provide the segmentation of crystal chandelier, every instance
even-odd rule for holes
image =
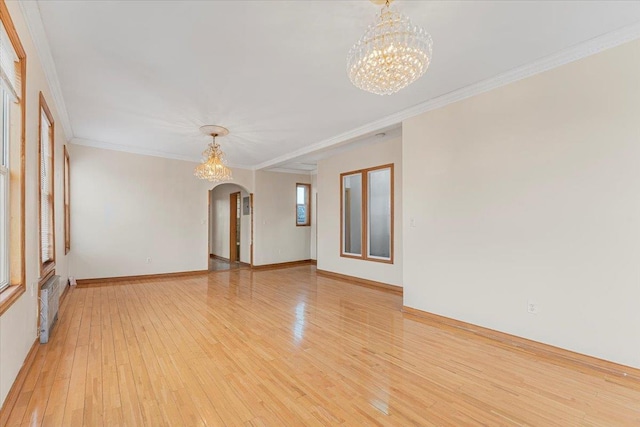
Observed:
[[[401,14],[395,8],[390,6],[390,0],[386,0],[382,9],[375,22],[370,25],[363,36],[349,51],[347,62],[347,70],[351,82],[360,89],[380,95],[390,95],[406,87],[424,74],[429,66],[432,54],[432,38],[423,28],[413,25],[407,16]]]
[[[212,182],[222,182],[232,180],[232,175],[231,170],[226,166],[226,162],[224,158],[224,154],[221,149],[219,144],[216,143],[216,137],[228,135],[229,131],[226,128],[214,125],[207,125],[200,128],[202,132],[211,136],[214,139],[203,153],[203,162],[195,168],[194,175],[198,178]]]

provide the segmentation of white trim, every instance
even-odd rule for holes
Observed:
[[[156,157],[185,161],[193,163],[200,163],[202,159],[158,150],[134,147],[101,141],[92,140],[80,138],[73,138],[70,142],[70,144],[109,150]],[[231,168],[252,170],[252,166],[243,165],[227,164],[227,166]]]
[[[66,141],[71,140],[74,136],[73,130],[68,113],[51,51],[41,17],[38,2],[19,0],[19,4],[34,44],[44,72],[58,116],[58,120],[62,125]]]
[[[398,124],[407,119],[489,91],[500,87],[598,53],[636,39],[640,38],[640,22],[594,38],[541,59],[490,78],[470,85],[451,92],[359,127],[276,158],[256,165],[255,170],[275,167],[316,151],[326,149],[343,144],[368,134],[373,134]]]
[[[140,148],[124,145],[101,141],[92,140],[80,138],[73,138],[70,142],[70,144],[110,150],[150,156],[186,161],[196,163],[200,160],[189,156],[165,152],[159,150]]]

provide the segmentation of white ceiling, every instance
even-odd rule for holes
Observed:
[[[27,14],[31,31],[43,27],[46,40],[35,38],[42,58],[48,44],[70,122],[74,142],[178,158],[198,159],[208,140],[197,129],[204,124],[219,124],[230,128],[231,135],[220,140],[230,165],[310,169],[319,156],[306,153],[316,147],[338,145],[372,135],[377,130],[368,124],[449,93],[544,58],[597,37],[640,22],[640,2],[588,1],[397,1],[396,6],[431,33],[435,44],[432,65],[422,79],[395,95],[382,97],[353,88],[345,72],[346,53],[372,20],[378,8],[365,0],[355,1],[40,1],[38,13]],[[388,130],[398,126],[393,118],[385,122]],[[306,154],[302,159],[287,154],[292,152]]]

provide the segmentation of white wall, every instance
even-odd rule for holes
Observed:
[[[318,232],[317,257],[319,269],[399,286],[403,286],[402,210],[403,212],[402,141],[399,137],[386,141],[354,149],[323,160],[318,162],[317,186],[318,196]],[[340,257],[340,174],[346,172],[383,165],[394,163],[394,264]]]
[[[255,171],[254,219],[254,265],[262,265],[310,259],[310,250],[311,226],[296,226],[296,183],[311,183],[311,175]]]
[[[404,305],[583,353],[640,368],[640,262],[640,41],[636,41],[406,121],[403,126],[404,238]],[[528,300],[539,305],[538,315],[527,314]],[[409,225],[411,217],[415,219],[415,228]]]
[[[317,173],[313,173],[311,176],[311,217],[310,240],[310,259],[317,260]]]
[[[243,188],[234,184],[220,184],[210,191],[210,253],[228,259],[230,256],[230,194],[240,192],[241,194],[240,206],[241,210],[240,233],[240,262],[250,263],[250,225],[251,227],[250,215],[244,215],[242,207],[242,198],[249,197],[249,193]]]
[[[36,290],[39,274],[38,197],[38,143],[39,92],[42,91],[54,118],[55,125],[54,148],[54,167],[56,274],[60,275],[63,283],[66,283],[68,275],[68,258],[64,251],[63,165],[63,146],[66,140],[55,105],[34,46],[17,2],[7,2],[7,7],[27,55],[26,108],[26,135],[25,208],[26,234],[25,238],[26,274],[27,291],[4,313],[0,317],[0,406],[3,403],[21,367],[28,352],[37,336],[37,294]]]
[[[208,269],[208,191],[213,184],[193,177],[195,163],[100,149],[76,145],[71,145],[72,166],[71,171],[71,214],[73,255],[70,273],[77,278],[98,278],[204,270]],[[234,169],[234,175],[242,176],[244,172]]]

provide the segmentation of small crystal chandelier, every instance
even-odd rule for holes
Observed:
[[[382,9],[375,22],[370,25],[363,36],[349,51],[347,62],[347,70],[351,82],[360,89],[380,95],[390,95],[404,88],[422,76],[429,66],[432,54],[432,38],[423,28],[412,25],[410,19],[390,6],[391,0],[386,0]],[[380,4],[380,0],[370,0],[375,3]]]
[[[222,182],[232,180],[232,175],[231,170],[226,166],[226,162],[224,158],[224,154],[221,149],[219,144],[216,143],[216,137],[228,135],[229,131],[223,127],[214,125],[207,125],[200,128],[203,133],[212,136],[213,140],[203,153],[203,162],[195,168],[194,175],[198,178],[212,182]]]

